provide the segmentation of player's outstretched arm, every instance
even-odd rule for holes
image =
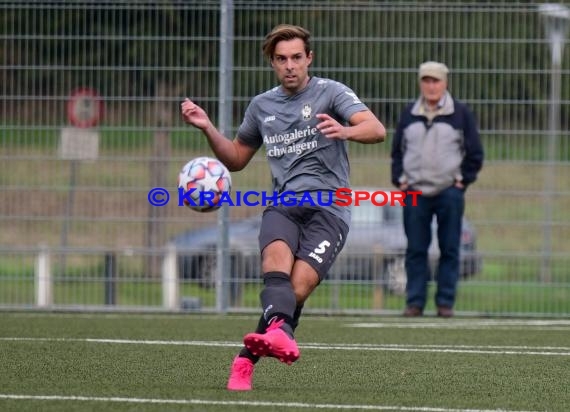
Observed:
[[[255,153],[255,149],[240,142],[239,139],[230,140],[220,133],[210,120],[206,112],[199,106],[189,99],[185,99],[181,105],[181,113],[184,121],[189,124],[202,130],[206,137],[211,148],[218,159],[223,162],[230,171],[238,171],[243,169],[249,162]]]
[[[328,114],[316,114],[317,118],[321,120],[317,127],[327,138],[333,138],[354,141],[362,143],[378,143],[384,141],[386,134],[386,130],[384,126],[371,111],[368,110],[355,113],[349,120],[350,126],[343,126]]]

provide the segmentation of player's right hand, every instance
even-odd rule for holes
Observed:
[[[190,99],[186,98],[181,104],[181,113],[182,117],[185,122],[203,130],[204,130],[210,125],[210,121],[205,111],[199,106],[194,103]]]

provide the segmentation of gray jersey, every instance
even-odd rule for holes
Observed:
[[[311,77],[306,88],[291,97],[283,92],[280,86],[254,97],[247,109],[243,121],[238,130],[237,136],[244,143],[257,149],[264,144],[273,180],[273,191],[280,193],[294,193],[299,200],[308,193],[317,206],[329,201],[331,193],[340,188],[349,187],[349,166],[346,141],[326,138],[315,126],[320,122],[314,115],[323,113],[327,114],[342,124],[346,124],[351,116],[358,112],[368,110],[352,90],[343,84],[329,79]],[[350,221],[350,208],[338,206],[333,202],[328,208],[348,225]]]

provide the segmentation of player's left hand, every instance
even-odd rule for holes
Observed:
[[[333,138],[337,139],[346,140],[348,137],[345,132],[345,127],[343,126],[328,114],[317,114],[316,117],[321,121],[317,125],[317,129],[328,138]]]

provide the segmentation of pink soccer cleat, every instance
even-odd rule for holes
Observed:
[[[243,357],[236,356],[233,361],[231,368],[229,379],[227,385],[227,389],[233,391],[248,391],[252,390],[252,380],[254,369],[254,364],[250,359]]]
[[[289,365],[296,361],[300,357],[300,353],[296,341],[288,336],[280,327],[285,321],[282,320],[274,322],[269,326],[264,334],[252,333],[245,335],[244,340],[244,344],[251,353],[256,356],[264,356],[275,357],[280,361]]]

